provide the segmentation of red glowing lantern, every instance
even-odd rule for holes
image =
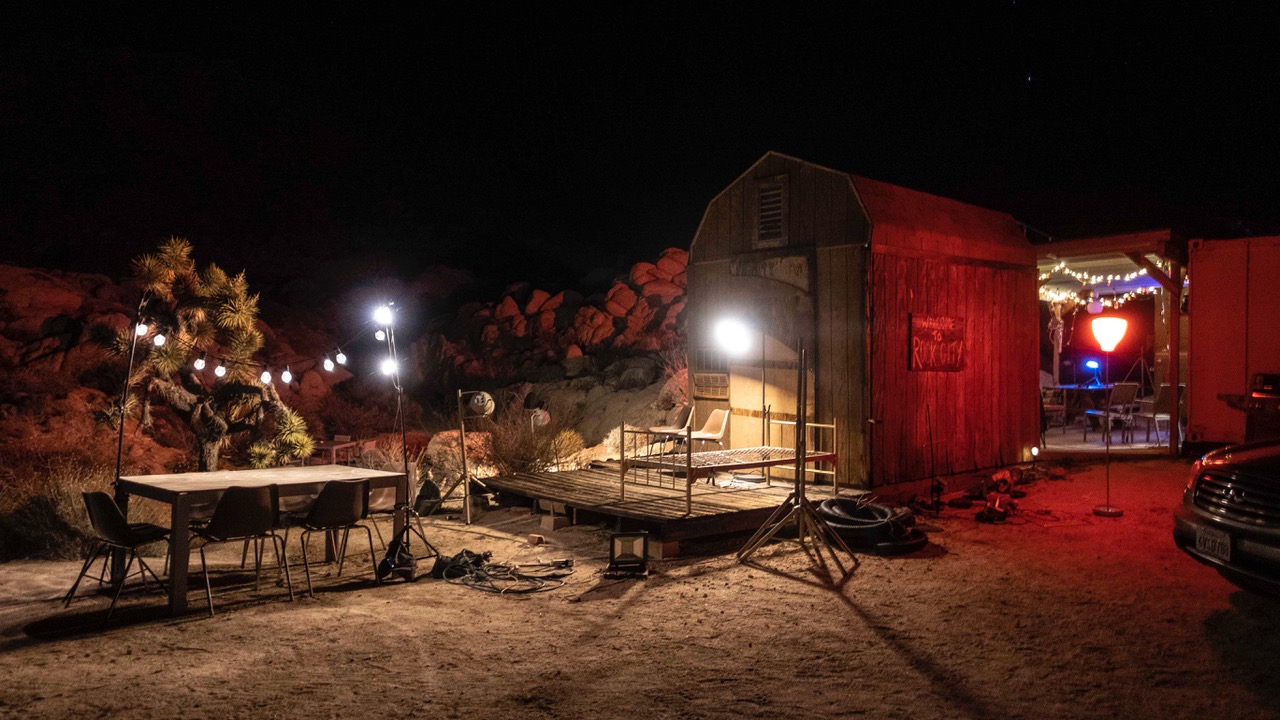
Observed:
[[[1101,350],[1106,353],[1112,352],[1123,338],[1127,329],[1127,321],[1123,318],[1111,316],[1102,316],[1094,318],[1091,322],[1091,329],[1099,344]]]

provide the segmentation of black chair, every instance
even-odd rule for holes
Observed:
[[[333,552],[338,559],[338,576],[341,576],[347,550],[349,532],[353,529],[362,529],[366,532],[375,584],[381,584],[377,575],[377,561],[369,527],[359,522],[368,515],[369,503],[369,484],[367,480],[357,481],[332,481],[325,484],[308,513],[296,520],[302,529],[301,542],[309,595],[314,596],[308,557],[308,541],[313,532],[324,532],[328,542],[332,542],[339,530],[343,533],[340,540]]]
[[[290,601],[294,600],[284,541],[275,531],[278,525],[279,507],[279,493],[276,484],[259,487],[228,487],[220,498],[208,523],[192,523],[191,530],[202,542],[199,547],[206,590],[209,614],[213,615],[212,595],[205,550],[208,545],[243,540],[271,539],[276,554],[277,566],[283,568]],[[258,588],[261,565],[260,556],[255,552],[255,571],[254,588]]]
[[[108,574],[112,550],[127,550],[128,557],[123,574],[116,584],[106,619],[109,620],[126,581],[129,576],[135,558],[139,564],[138,574],[146,588],[146,573],[150,573],[162,590],[166,587],[137,551],[138,547],[153,542],[166,540],[171,532],[167,529],[150,523],[129,523],[112,498],[104,492],[89,492],[82,495],[95,535],[90,551],[77,578],[64,598],[64,607],[69,607],[80,583],[99,556],[104,557],[100,575],[91,577],[102,584],[110,579]]]

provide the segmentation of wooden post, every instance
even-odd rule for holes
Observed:
[[[471,525],[470,480],[469,482],[467,459],[467,450],[465,444],[465,422],[463,413],[462,392],[460,388],[457,392],[457,400],[460,435],[461,473],[461,481],[463,485],[464,513],[464,521],[466,525]],[[407,481],[407,465],[406,467],[406,483]]]
[[[1167,334],[1169,356],[1168,379],[1171,395],[1170,415],[1168,435],[1169,453],[1171,457],[1177,457],[1179,452],[1179,432],[1174,432],[1180,428],[1181,395],[1180,390],[1180,343],[1182,268],[1178,261],[1170,261],[1170,273],[1176,289],[1167,293],[1166,308],[1166,315],[1169,325]]]

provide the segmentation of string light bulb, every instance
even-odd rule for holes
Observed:
[[[392,325],[394,318],[394,313],[389,305],[381,305],[374,310],[373,317],[374,322],[384,327],[388,327]]]
[[[145,335],[148,331],[148,325],[143,322],[138,322],[135,327],[135,336],[141,336]]]
[[[293,376],[288,365],[281,375],[281,379],[284,383],[288,384],[292,382]]]
[[[333,372],[335,368],[335,363],[330,357],[326,355],[323,361],[323,366],[325,370],[329,372]]]
[[[386,341],[386,333],[383,329],[378,329],[375,333],[375,339],[379,341]]]
[[[206,366],[206,352],[202,351],[198,357],[194,360],[193,365],[196,371],[202,371]]]
[[[337,364],[342,365],[346,365],[347,361],[347,357],[340,348],[336,353],[335,358]]]
[[[163,333],[157,333],[153,339],[153,343],[156,347],[160,347],[165,345],[167,338]]]
[[[271,384],[272,376],[268,368],[265,368],[260,376],[260,381],[264,384]]]
[[[225,376],[227,372],[225,365],[220,361],[214,371],[215,376],[221,378]]]
[[[380,362],[380,369],[383,374],[389,376],[393,375],[397,373],[398,367],[396,360],[393,358],[386,358]]]

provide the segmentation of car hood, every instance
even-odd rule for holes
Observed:
[[[1204,468],[1216,467],[1248,471],[1252,474],[1265,474],[1280,480],[1280,441],[1261,441],[1218,449],[1205,455],[1202,461]]]

